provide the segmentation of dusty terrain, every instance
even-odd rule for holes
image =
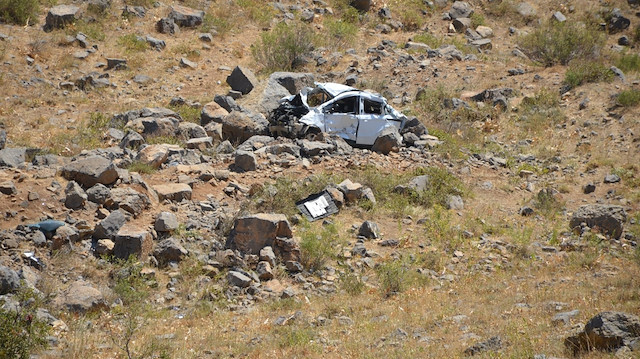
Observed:
[[[330,39],[331,22],[354,15],[347,1],[176,1],[154,2],[113,0],[103,14],[91,11],[86,1],[57,1],[80,7],[75,22],[49,32],[42,31],[50,5],[42,5],[35,25],[0,23],[0,70],[0,127],[6,131],[6,149],[27,148],[25,161],[19,165],[0,167],[0,183],[11,182],[16,192],[0,195],[0,265],[20,273],[21,287],[35,289],[39,304],[52,315],[47,347],[33,350],[38,358],[280,358],[345,358],[414,357],[569,358],[574,354],[563,342],[598,313],[611,310],[640,316],[640,105],[620,103],[620,93],[640,91],[640,63],[620,76],[612,74],[565,89],[568,73],[578,60],[619,67],[620,58],[640,54],[640,17],[633,1],[529,2],[535,14],[519,14],[516,1],[469,1],[475,23],[492,29],[491,50],[469,47],[465,34],[450,31],[452,1],[374,1],[369,11],[357,13],[355,35],[343,29]],[[148,252],[127,262],[96,253],[96,238],[58,235],[37,246],[32,230],[22,227],[46,219],[60,220],[77,231],[92,230],[115,208],[89,201],[71,210],[65,204],[68,180],[61,168],[76,158],[119,144],[108,132],[113,115],[144,108],[171,108],[186,122],[200,123],[202,106],[231,90],[225,79],[237,65],[256,73],[257,87],[235,101],[249,113],[257,114],[272,72],[251,53],[262,37],[286,19],[289,27],[302,22],[320,37],[306,63],[290,71],[313,74],[317,82],[355,80],[353,86],[382,93],[394,107],[417,119],[442,142],[436,146],[403,145],[387,155],[366,149],[293,156],[267,154],[259,148],[297,142],[284,139],[253,145],[257,169],[239,171],[234,153],[224,153],[217,145],[198,152],[199,164],[190,163],[184,151],[154,169],[144,168],[136,178],[137,146],[109,158],[127,174],[107,187],[134,191],[148,198],[142,209],[127,215],[127,226],[151,233],[154,249],[162,239],[171,238],[188,253],[164,267]],[[273,279],[257,281],[243,289],[228,278],[228,272],[238,269],[255,275],[257,259],[236,251],[234,264],[225,263],[226,243],[237,218],[261,212],[286,214],[302,254],[303,271],[288,270],[280,257],[272,268]],[[545,66],[521,51],[523,38],[548,24],[553,13],[560,10],[569,22],[605,29],[615,7],[631,22],[619,32],[596,30],[603,37],[595,56]],[[293,202],[346,179],[372,189],[376,203],[360,198],[327,219],[309,223],[294,209]],[[622,233],[609,233],[601,228],[571,228],[569,222],[582,205],[620,206],[625,213]],[[155,25],[175,4],[205,11],[205,23],[173,34],[159,34]],[[101,305],[78,311],[60,298],[79,279],[99,291]],[[426,172],[447,193],[397,194],[394,187]],[[190,200],[159,200],[152,187],[187,182],[192,189]],[[595,350],[577,353],[582,358],[640,358],[638,344],[608,351]],[[500,103],[474,101],[471,96],[492,88],[512,88],[504,109]],[[167,233],[157,233],[153,228],[160,212],[174,213],[180,226]],[[430,42],[430,51],[452,43],[460,50],[460,57],[403,46],[415,42]],[[78,80],[93,72],[107,76],[108,85],[78,88]],[[365,240],[358,236],[363,221],[376,222],[379,237]],[[185,141],[177,135],[145,139],[151,145],[167,142],[186,148]],[[121,16],[126,5],[145,5],[145,17]],[[127,59],[127,68],[104,70],[107,58]],[[157,51],[134,36],[162,39],[167,46]],[[499,345],[468,352],[473,345],[498,336]],[[450,109],[444,105],[451,98],[464,100],[467,107]],[[32,158],[54,154],[59,163],[38,163]],[[461,195],[463,206],[446,205],[450,194]],[[74,39],[78,33],[85,33],[91,54]],[[23,254],[31,251],[45,266],[34,266]],[[177,96],[194,106],[169,104]],[[15,300],[14,293],[0,297],[0,304]],[[195,62],[195,68],[181,65],[182,58]],[[241,144],[237,138],[227,138],[236,150]],[[382,8],[390,9],[390,19],[378,14]],[[631,40],[626,46],[618,45],[621,35]],[[201,33],[211,33],[211,42],[201,40]],[[141,74],[150,77],[142,83],[133,80]],[[303,22],[307,9],[316,15]],[[604,180],[613,173],[619,180]]]

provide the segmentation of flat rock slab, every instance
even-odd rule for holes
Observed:
[[[68,24],[70,24],[74,22],[79,11],[78,7],[71,5],[59,5],[51,8],[49,11],[45,20],[44,30],[48,32],[54,29],[63,28]]]
[[[99,290],[93,287],[90,283],[82,281],[76,281],[56,298],[56,303],[58,307],[62,308],[75,313],[84,313],[96,310],[106,309],[107,305],[103,295]]]
[[[91,187],[98,183],[109,185],[114,183],[119,177],[116,167],[109,159],[99,156],[90,156],[70,163],[62,168],[62,176],[68,180],[74,180],[86,188]]]
[[[162,201],[166,199],[171,200],[169,201],[179,202],[185,199],[190,200],[191,199],[192,191],[191,187],[187,184],[183,183],[173,183],[167,184],[153,186],[153,189],[157,192],[159,200]]]
[[[204,15],[204,11],[198,10],[183,6],[179,5],[175,5],[170,8],[172,9],[168,17],[174,20],[177,25],[181,27],[190,27],[190,28],[198,26],[202,23]]]
[[[124,225],[118,232],[114,241],[113,253],[115,257],[122,259],[127,259],[131,256],[144,259],[150,254],[153,246],[153,240],[149,231],[141,228],[130,225]]]
[[[292,234],[291,228],[289,222],[284,214],[274,214],[260,213],[253,215],[247,216],[236,219],[234,227],[226,245],[232,249],[237,249],[244,253],[258,255],[263,248],[267,246],[273,246],[277,237],[291,238]]]

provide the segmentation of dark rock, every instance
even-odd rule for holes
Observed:
[[[255,156],[253,152],[243,151],[237,151],[235,157],[235,165],[241,170],[245,172],[251,171],[255,171],[257,168],[257,161]]]
[[[117,70],[122,70],[127,68],[127,61],[126,59],[114,58],[107,58],[107,65],[105,69],[106,70],[114,69]]]
[[[74,180],[86,188],[91,187],[98,183],[107,185],[112,184],[119,178],[118,173],[114,164],[106,158],[99,156],[89,156],[91,157],[82,158],[70,163],[62,168],[62,176],[68,180]]]
[[[113,240],[116,236],[121,227],[123,227],[126,222],[126,218],[123,212],[124,211],[116,210],[112,212],[104,219],[95,226],[93,237],[95,239],[109,239]]]
[[[631,43],[628,36],[624,35],[620,37],[617,42],[619,46],[630,46]]]
[[[238,91],[245,95],[252,91],[258,84],[258,81],[253,73],[249,69],[240,66],[236,66],[230,75],[227,77],[226,82],[233,90]]]
[[[154,224],[154,229],[159,232],[169,232],[173,231],[177,229],[179,225],[177,217],[173,213],[169,212],[161,212],[157,217]]]
[[[49,11],[45,20],[45,24],[43,28],[46,33],[55,29],[64,28],[68,24],[75,22],[79,9],[78,7],[70,5],[59,5],[51,8]]]
[[[188,255],[188,251],[184,247],[177,243],[175,239],[169,238],[160,242],[156,247],[153,252],[154,257],[157,259],[160,265],[165,265],[170,262],[180,262],[184,257]]]
[[[88,197],[85,192],[78,183],[74,181],[69,181],[65,189],[65,207],[72,209],[77,209],[83,207]]]
[[[452,24],[455,29],[457,33],[464,33],[471,25],[471,20],[472,19],[464,17],[466,18],[457,18],[452,21]]]
[[[495,336],[490,338],[485,341],[477,343],[470,347],[464,350],[464,354],[467,356],[472,356],[483,352],[490,351],[496,351],[502,348],[503,345],[502,340],[499,336]]]
[[[122,16],[125,17],[130,17],[135,16],[141,18],[145,17],[146,13],[146,12],[143,6],[135,6],[125,5],[123,9]]]
[[[1,183],[0,184],[0,193],[7,195],[14,195],[18,193],[18,192],[13,182],[14,181],[5,181]]]
[[[178,26],[183,27],[193,28],[198,26],[202,24],[203,19],[204,15],[204,11],[198,10],[183,6],[179,5],[175,5],[170,8],[172,9],[168,17],[174,21]]]
[[[146,230],[137,227],[126,225],[121,227],[115,237],[114,242],[113,254],[116,258],[125,259],[125,260],[132,256],[143,259],[150,253],[153,245],[153,240],[151,234]]]
[[[179,33],[179,28],[172,18],[161,18],[156,24],[156,31],[163,34],[169,34],[173,35],[174,34]]]
[[[285,267],[287,270],[288,271],[292,273],[297,273],[302,272],[304,268],[303,268],[302,264],[297,261],[293,261],[291,260],[285,262]]]
[[[24,163],[26,159],[26,148],[5,148],[0,150],[0,167],[18,167]]]
[[[135,216],[139,215],[144,209],[148,208],[150,204],[150,200],[148,196],[136,191],[132,188],[115,188],[111,190],[110,195],[104,205],[108,209],[113,210],[118,209],[122,209],[130,213]]]
[[[586,223],[587,226],[591,228],[597,228],[605,234],[612,236],[614,238],[620,238],[623,230],[623,226],[627,217],[626,212],[623,207],[611,205],[592,204],[582,206],[574,212],[569,224],[571,228],[579,227],[582,223]]]
[[[0,129],[0,150],[2,150],[4,149],[6,145],[7,135],[6,131],[4,129]]]
[[[630,26],[630,19],[623,16],[621,10],[616,8],[611,12],[611,16],[608,25],[608,29],[610,33],[616,33],[622,31],[626,29]]]
[[[0,266],[0,295],[3,295],[17,291],[20,287],[20,279],[19,275],[15,271],[10,268],[4,266]]]
[[[217,103],[219,105],[230,113],[234,111],[244,112],[243,110],[235,101],[231,96],[216,95],[214,96],[214,100],[213,102]]]
[[[379,135],[376,139],[372,147],[372,151],[378,152],[386,155],[392,151],[398,151],[402,144],[402,137],[395,126],[391,126],[382,130]]]
[[[588,194],[593,193],[596,189],[596,185],[592,183],[587,183],[583,188],[583,192],[584,194]]]
[[[324,142],[305,140],[300,141],[301,147],[301,152],[304,156],[309,157],[317,156],[323,153],[331,153],[335,150],[335,146],[333,144]]]
[[[231,270],[233,271],[228,272],[227,276],[227,280],[230,285],[238,287],[243,288],[249,287],[252,283],[252,279],[244,274],[240,272]]]
[[[380,231],[377,224],[374,222],[370,221],[366,221],[364,222],[363,222],[359,229],[358,234],[360,236],[362,236],[368,239],[376,239],[380,237]]]
[[[150,47],[158,51],[159,51],[163,50],[166,46],[166,44],[164,40],[157,39],[151,36],[147,35],[145,38],[146,42],[148,43]],[[167,30],[172,30],[168,28]],[[172,25],[175,27],[175,24]],[[173,32],[169,32],[172,33],[173,35]],[[169,27],[171,26],[170,24]]]
[[[451,19],[468,18],[472,15],[474,11],[472,7],[467,2],[461,1],[455,1],[452,5],[450,10],[449,15]]]
[[[350,5],[360,11],[364,11],[365,12],[370,10],[372,4],[372,0],[351,0]]]
[[[182,183],[168,183],[170,184],[156,185],[152,187],[157,193],[160,201],[167,200],[175,202],[179,202],[183,200],[190,200],[192,193],[192,188],[188,184]]]
[[[274,243],[278,237],[290,238],[293,235],[289,223],[284,214],[276,214],[258,213],[260,214],[250,215],[236,219],[233,229],[227,241],[227,248],[236,249],[247,254],[259,254],[261,249],[267,246],[274,247]]]
[[[524,206],[520,208],[519,213],[522,216],[530,216],[534,214],[535,213],[534,209],[528,206]]]
[[[87,5],[89,10],[95,13],[101,14],[106,12],[111,6],[111,0],[89,0]]]
[[[266,281],[270,280],[274,278],[274,275],[272,270],[271,265],[268,261],[261,261],[257,264],[256,271],[258,275],[258,276],[261,281]]]
[[[268,123],[264,117],[258,118],[254,117],[254,119],[244,112],[234,111],[222,119],[222,127],[223,139],[238,143],[241,143],[253,136],[258,135],[266,134]]]
[[[598,314],[589,320],[582,331],[565,339],[564,344],[567,348],[575,353],[582,351],[589,351],[594,349],[601,350],[610,351],[618,349],[624,346],[630,346],[635,341],[640,340],[640,319],[636,316],[631,314],[620,312],[607,311]]]

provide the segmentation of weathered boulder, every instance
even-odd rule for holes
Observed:
[[[233,229],[227,241],[227,248],[236,249],[248,254],[259,254],[261,249],[267,246],[274,246],[275,239],[279,237],[290,238],[292,235],[291,227],[285,215],[281,214],[274,214],[261,213],[243,217],[236,219]]]
[[[13,181],[5,181],[1,183],[0,184],[0,193],[7,195],[14,195],[18,193],[18,192]]]
[[[148,196],[134,190],[135,189],[120,187],[111,189],[110,196],[104,204],[105,207],[111,210],[122,209],[130,213],[135,216],[139,215],[144,209],[148,208],[150,204],[150,200]]]
[[[380,237],[380,233],[378,225],[374,222],[370,221],[366,221],[364,222],[363,222],[359,229],[358,234],[360,236],[362,236],[368,239],[376,239]]]
[[[610,33],[616,33],[622,31],[626,29],[630,26],[630,20],[624,16],[619,8],[615,8],[611,13],[610,19],[608,25],[608,29]]]
[[[301,152],[304,156],[309,157],[320,155],[322,153],[332,153],[336,148],[336,146],[330,143],[323,142],[319,141],[312,141],[304,139],[304,140],[300,141],[301,147]]]
[[[232,90],[241,92],[244,95],[250,92],[258,85],[258,81],[252,71],[244,67],[236,66],[230,75],[226,79],[227,84],[232,88]]]
[[[122,210],[116,210],[112,212],[95,226],[94,230],[93,239],[109,239],[113,240],[116,236],[121,227],[123,227],[127,220]]]
[[[207,137],[207,133],[204,127],[192,122],[181,122],[178,127],[178,136],[186,140],[192,139],[199,138]]]
[[[157,259],[160,265],[165,265],[170,262],[177,262],[181,261],[184,257],[188,255],[188,251],[182,246],[173,238],[169,238],[164,240],[157,244],[153,252],[154,257]]]
[[[627,217],[626,212],[623,207],[612,205],[591,204],[582,206],[574,212],[569,224],[571,228],[579,227],[582,223],[586,223],[587,226],[591,228],[596,228],[600,230],[605,234],[609,235],[614,238],[620,238],[623,230],[623,226]]]
[[[176,215],[170,212],[161,212],[157,217],[154,224],[154,229],[159,232],[169,232],[173,231],[177,229],[179,225],[178,219],[177,219]]]
[[[346,179],[339,184],[338,185],[338,189],[342,192],[347,203],[352,203],[358,201],[362,196],[363,186],[359,183],[353,183],[350,179]]]
[[[65,179],[75,181],[84,187],[87,188],[91,187],[98,183],[107,185],[112,184],[119,178],[118,173],[114,164],[109,159],[99,156],[89,156],[91,157],[82,158],[70,163],[62,168],[62,175]]]
[[[279,101],[281,98],[299,93],[304,87],[313,87],[315,80],[313,74],[309,73],[281,72],[275,72],[270,75],[263,93],[261,101],[260,103],[263,113],[268,113],[279,106]]]
[[[102,184],[98,183],[90,188],[86,191],[87,199],[92,202],[99,204],[104,204],[110,196],[110,189]]]
[[[462,1],[455,1],[452,5],[450,10],[449,15],[451,19],[468,18],[472,15],[474,11],[470,4],[466,2]]]
[[[228,272],[227,276],[227,280],[230,285],[242,288],[245,288],[250,286],[252,282],[252,279],[248,276],[240,272],[231,270],[233,271]]]
[[[229,111],[228,111],[217,103],[213,101],[204,105],[201,114],[200,123],[203,127],[212,122],[218,123],[222,123],[223,118],[229,114]]]
[[[237,150],[235,157],[235,165],[241,170],[245,172],[251,171],[255,171],[257,168],[257,161],[256,157],[253,152]]]
[[[67,185],[65,189],[65,207],[72,209],[77,209],[83,207],[88,198],[88,196],[78,183],[74,181],[70,181]]]
[[[156,185],[152,187],[157,192],[159,200],[162,201],[166,199],[170,201],[179,202],[185,199],[190,200],[191,199],[192,189],[188,184],[182,183],[168,183],[170,184]]]
[[[156,31],[163,34],[169,34],[173,35],[174,34],[179,33],[179,26],[175,23],[174,19],[167,17],[163,18],[161,18],[156,24]]]
[[[45,32],[53,31],[53,29],[64,28],[65,26],[74,22],[79,11],[78,7],[71,5],[59,5],[51,8],[48,13],[45,20],[45,24],[43,28]]]
[[[530,4],[526,2],[522,2],[517,5],[516,6],[516,10],[522,17],[529,18],[535,17],[537,14],[537,10]]]
[[[372,146],[372,150],[386,155],[392,151],[397,152],[402,145],[402,137],[395,126],[391,126],[382,130]]]
[[[141,150],[137,153],[136,160],[142,163],[147,164],[157,169],[167,160],[169,155],[170,151],[174,150],[175,151],[180,150],[180,147],[176,145],[164,144],[147,145]]]
[[[223,138],[232,142],[241,143],[253,136],[256,135],[266,134],[268,123],[265,118],[252,118],[246,113],[237,111],[233,111],[227,116],[222,119],[222,128]]]
[[[178,5],[174,5],[171,7],[171,11],[168,17],[174,21],[178,26],[191,28],[196,27],[202,24],[203,19],[204,15],[204,11],[194,9],[184,6]]]
[[[372,0],[351,0],[350,5],[356,9],[360,11],[365,11],[363,12],[369,11],[372,5]]]
[[[103,295],[99,290],[93,287],[90,283],[83,281],[75,281],[70,287],[63,291],[60,295],[56,297],[55,302],[59,308],[75,313],[81,314],[93,311],[107,309],[107,305]]]
[[[24,163],[26,158],[26,148],[5,148],[0,150],[0,167],[18,167]]]
[[[63,247],[64,245],[77,242],[80,238],[79,231],[75,227],[68,225],[64,225],[56,229],[55,233],[52,238],[51,245],[51,250],[57,250]]]
[[[20,287],[20,278],[17,272],[8,267],[0,266],[0,295],[2,295],[17,291]]]
[[[114,242],[113,255],[118,258],[123,259],[127,259],[132,255],[138,258],[146,258],[151,252],[153,244],[153,240],[149,231],[141,228],[130,225],[125,225],[120,229],[115,237]]]
[[[598,314],[589,320],[582,331],[566,338],[564,344],[567,348],[575,353],[596,349],[609,351],[618,349],[624,346],[630,346],[635,342],[640,341],[640,319],[634,315],[622,312],[606,311]]]

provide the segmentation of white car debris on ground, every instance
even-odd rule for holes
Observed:
[[[357,145],[372,145],[383,129],[393,126],[401,131],[407,121],[407,117],[389,105],[384,97],[369,92],[358,90],[352,87],[335,83],[317,83],[315,88],[304,88],[299,94],[286,97],[280,101],[280,106],[269,115],[271,133],[278,136],[293,137],[304,137],[313,139],[322,133],[334,134]]]

